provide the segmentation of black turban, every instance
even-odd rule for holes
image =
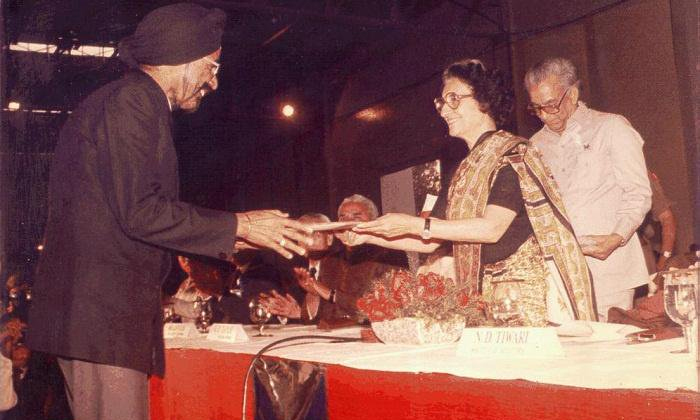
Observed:
[[[156,9],[147,14],[137,27],[133,35],[123,39],[118,46],[119,56],[121,60],[134,67],[140,64],[153,65],[179,65],[194,61],[212,53],[221,47],[221,40],[226,20],[226,15],[222,10],[214,8],[208,9],[193,3],[176,3]]]

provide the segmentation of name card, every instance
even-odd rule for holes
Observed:
[[[458,344],[457,355],[462,356],[478,355],[483,356],[534,357],[555,357],[564,355],[563,349],[554,328],[539,328],[529,327],[527,328],[465,328]]]
[[[207,340],[211,340],[230,343],[245,342],[250,341],[248,336],[244,330],[242,324],[227,324],[215,323],[210,326],[209,331],[207,336]]]
[[[165,323],[163,333],[164,339],[187,338],[194,337],[198,335],[198,333],[193,323]]]

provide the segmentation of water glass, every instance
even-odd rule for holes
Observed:
[[[250,318],[252,322],[258,325],[258,334],[254,337],[268,337],[273,335],[271,334],[263,334],[264,324],[272,317],[272,313],[269,312],[266,307],[262,300],[257,298],[254,298],[249,302]]]
[[[524,321],[524,314],[521,299],[521,284],[524,280],[511,278],[491,282],[493,288],[490,309],[491,315],[498,326],[522,326]]]
[[[195,321],[195,325],[197,329],[200,333],[208,333],[211,323],[213,315],[210,298],[206,299],[202,299],[201,297],[197,297],[193,303],[193,307],[196,315]]]
[[[698,269],[688,269],[686,270],[677,270],[664,273],[664,305],[667,315],[675,322],[683,327],[683,332],[685,339],[685,348],[682,350],[674,351],[674,353],[690,353],[697,355],[697,326],[693,327],[697,322],[696,296],[698,292]],[[695,328],[695,334],[692,332]]]

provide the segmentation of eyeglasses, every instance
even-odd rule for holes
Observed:
[[[461,95],[453,92],[449,92],[445,97],[436,97],[434,100],[435,108],[440,113],[445,104],[450,108],[454,110],[458,108],[462,99],[470,97],[473,97],[473,94],[465,94]]]
[[[549,114],[555,114],[559,112],[562,103],[568,92],[570,88],[567,89],[562,96],[557,105],[542,105],[544,106],[533,104],[535,103],[530,103],[527,108],[529,112],[533,115],[537,116],[542,112]]]
[[[212,65],[211,71],[214,77],[215,76],[216,76],[218,72],[221,65],[220,63],[209,58],[205,56],[203,59]]]

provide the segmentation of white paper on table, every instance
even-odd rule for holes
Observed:
[[[206,339],[216,341],[231,343],[238,343],[251,341],[244,330],[242,324],[231,324],[215,323],[210,326]]]
[[[165,323],[163,327],[163,335],[164,339],[189,338],[198,336],[198,333],[195,328],[194,324],[190,323]]]
[[[567,337],[579,340],[575,341],[587,341],[591,342],[624,340],[627,334],[643,330],[641,328],[631,325],[597,322],[580,320],[576,320],[564,324],[556,328],[558,336]]]
[[[565,337],[590,337],[594,332],[591,326],[588,321],[575,320],[564,323],[556,328],[557,335]]]
[[[554,328],[523,327],[511,328],[506,327],[496,328],[485,328],[465,328],[459,341],[456,354],[460,356],[508,357],[547,358],[564,357],[564,352]]]

